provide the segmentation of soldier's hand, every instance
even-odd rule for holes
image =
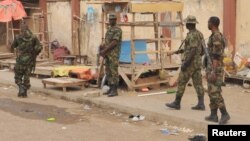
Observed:
[[[207,76],[207,81],[211,83],[215,82],[217,78],[216,75],[214,71],[210,71],[212,72],[208,72],[206,76]]]
[[[106,55],[106,51],[102,49],[100,52],[100,56],[105,57]]]
[[[105,44],[101,44],[99,47],[100,50],[101,48],[101,50],[105,48]]]

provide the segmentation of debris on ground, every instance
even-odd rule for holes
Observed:
[[[206,136],[203,134],[195,134],[197,135],[193,135],[188,138],[190,141],[206,141]]]
[[[130,119],[133,121],[141,121],[145,119],[145,116],[139,115],[130,115],[129,118]]]

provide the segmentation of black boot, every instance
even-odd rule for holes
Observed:
[[[24,88],[24,92],[22,96],[23,98],[27,98],[27,88]]]
[[[165,105],[168,107],[173,108],[179,110],[180,110],[181,106],[180,107],[181,97],[177,96],[176,95],[175,101],[171,103],[166,103]]]
[[[211,114],[209,116],[205,117],[205,120],[208,121],[214,122],[218,122],[217,109],[211,109]]]
[[[22,96],[24,92],[23,88],[20,84],[19,86],[18,97],[22,97]]]
[[[219,124],[222,125],[226,124],[229,119],[230,121],[230,116],[227,111],[225,106],[224,105],[221,109],[220,107],[221,116],[221,120],[220,118]]]
[[[198,96],[198,104],[195,106],[191,108],[194,110],[205,110],[204,100],[204,96]]]
[[[117,86],[115,85],[111,85],[111,86],[110,90],[111,89],[109,94],[108,92],[108,97],[113,97],[118,95],[117,88]]]

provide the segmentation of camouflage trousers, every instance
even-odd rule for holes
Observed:
[[[212,82],[208,82],[208,92],[210,100],[210,109],[216,109],[220,108],[225,107],[224,100],[221,94],[222,90],[221,88],[223,81],[223,70],[220,70],[222,71],[216,73],[216,78],[215,82],[211,83]]]
[[[30,87],[30,80],[31,68],[32,67],[19,64],[16,64],[14,68],[15,76],[14,75],[15,81],[15,82],[18,86],[22,85],[23,86],[27,89],[31,88]]]
[[[113,57],[109,56],[105,58],[105,67],[107,78],[108,85],[114,85],[118,86],[119,82],[119,75],[118,71],[119,59],[117,57]]]
[[[193,84],[194,87],[198,96],[204,96],[204,89],[202,84],[202,80],[201,69],[191,70],[192,69],[187,69],[187,70],[183,72],[183,71],[180,72],[178,80],[178,85],[176,95],[178,97],[182,97],[184,93],[186,86],[186,85],[190,79],[191,78],[192,78]]]

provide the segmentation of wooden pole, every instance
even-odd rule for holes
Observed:
[[[154,32],[155,38],[159,38],[158,33],[159,35],[158,27],[157,22],[158,24],[158,14],[156,13],[153,14],[153,19],[155,24],[154,25]],[[158,44],[159,45],[158,41],[159,43],[159,39],[156,43],[155,41],[155,50],[159,51],[158,50],[159,48]],[[159,55],[160,54],[156,53],[156,62],[159,62]]]
[[[134,41],[135,35],[135,27],[133,24],[131,27],[131,57],[132,71],[132,84],[134,88],[135,84],[135,80],[136,82],[135,77],[136,76],[135,72],[136,74],[135,69],[135,45]],[[135,22],[135,13],[132,13],[132,23]]]
[[[9,43],[9,22],[6,22],[6,44],[8,47]]]

